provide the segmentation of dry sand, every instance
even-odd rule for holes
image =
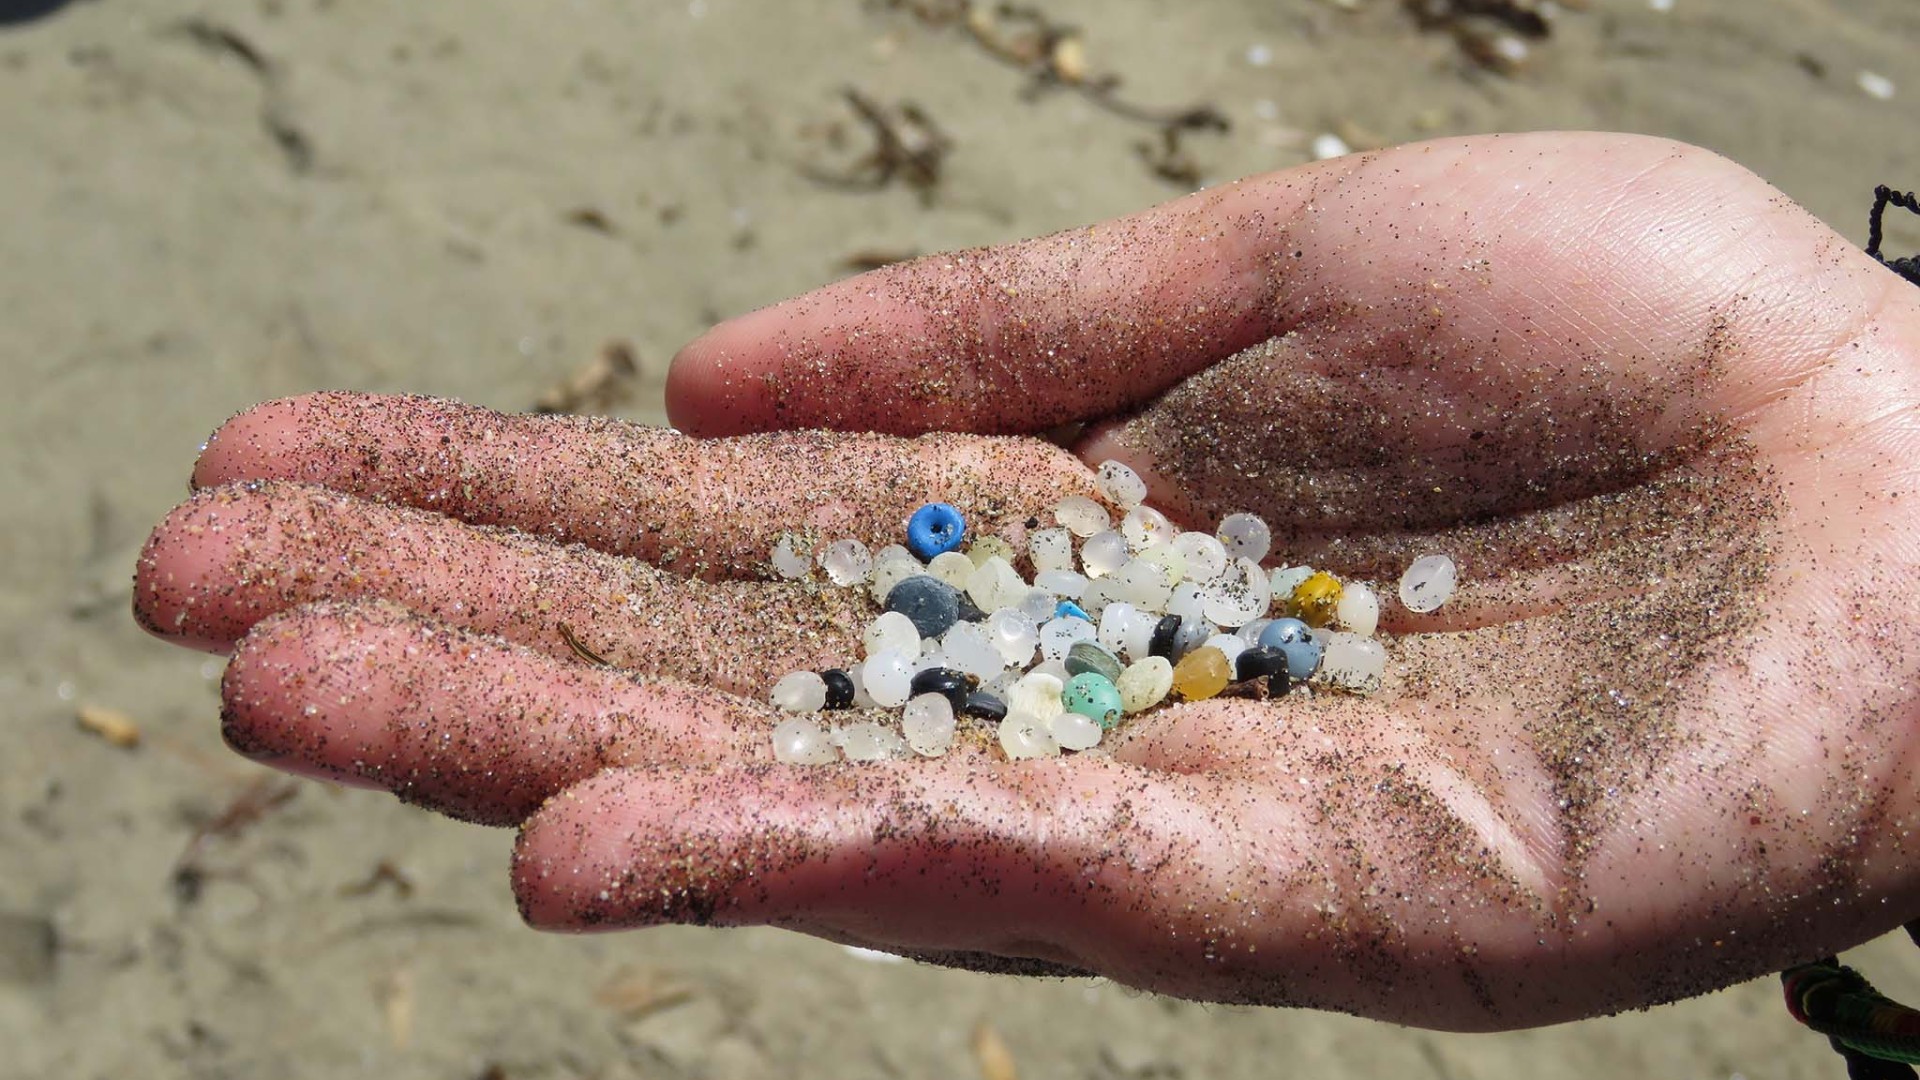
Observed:
[[[644,379],[622,414],[657,422],[663,361],[708,323],[837,277],[859,251],[903,253],[1006,240],[1138,209],[1180,192],[1137,156],[1148,131],[1066,92],[1026,96],[1027,80],[964,38],[862,0],[375,4],[315,0],[85,0],[0,30],[0,358],[10,377],[4,402],[4,683],[9,727],[0,783],[0,1077],[864,1077],[977,1075],[971,1032],[990,1024],[1028,1077],[1839,1077],[1840,1061],[1783,1017],[1773,980],[1641,1014],[1496,1037],[1441,1036],[1332,1016],[1211,1008],[1135,995],[1101,982],[1028,983],[875,961],[783,932],[666,930],[583,940],[541,936],[520,927],[503,877],[509,834],[457,826],[378,795],[303,784],[248,832],[203,845],[198,899],[185,899],[172,873],[199,828],[270,775],[226,753],[215,725],[217,663],[146,639],[127,617],[129,567],[146,529],[180,494],[196,445],[223,417],[252,401],[322,387],[429,392],[518,409],[613,338],[634,343]],[[1312,135],[1338,130],[1357,142],[1545,126],[1636,130],[1696,141],[1741,160],[1859,242],[1873,183],[1920,187],[1920,7],[1911,0],[1679,0],[1663,14],[1643,0],[1596,0],[1567,18],[1517,79],[1475,71],[1444,36],[1418,34],[1393,0],[1363,0],[1352,13],[1320,0],[1043,0],[1049,14],[1084,27],[1089,61],[1142,103],[1215,103],[1234,129],[1186,143],[1203,179],[1214,181],[1305,160]],[[916,100],[954,140],[942,182],[928,204],[900,184],[865,194],[827,189],[801,173],[858,156],[825,144],[834,124],[860,139],[838,91],[850,83],[881,101]],[[1881,942],[1856,957],[1890,992],[1920,998],[1920,959],[1903,943]],[[123,709],[144,737],[121,750],[75,726],[83,704]],[[1920,221],[1899,217],[1888,249],[1920,250]],[[410,885],[354,890],[386,863]],[[1862,91],[1862,70],[1892,79],[1891,101]]]

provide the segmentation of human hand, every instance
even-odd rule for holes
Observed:
[[[888,268],[716,328],[676,362],[668,407],[696,435],[784,426],[1025,432],[1086,420],[1080,458],[1129,460],[1161,506],[1195,524],[1249,508],[1273,523],[1282,556],[1381,581],[1423,551],[1452,552],[1468,582],[1440,613],[1392,612],[1389,684],[1375,697],[1193,702],[1134,719],[1108,753],[1014,763],[963,750],[943,759],[805,769],[769,766],[763,688],[782,671],[852,658],[851,607],[833,593],[737,581],[797,517],[831,535],[884,536],[926,498],[977,504],[1004,529],[1090,483],[1083,464],[1038,442],[799,435],[702,442],[596,422],[514,419],[438,403],[326,396],[262,407],[222,428],[195,471],[202,492],[163,523],[142,561],[135,602],[149,627],[204,648],[239,647],[224,686],[229,739],[285,768],[383,787],[467,818],[524,824],[513,881],[536,925],[609,928],[669,921],[765,923],[950,961],[1086,970],[1186,997],[1333,1007],[1434,1027],[1514,1027],[1684,996],[1863,940],[1917,909],[1905,831],[1914,817],[1915,523],[1897,498],[1912,478],[1920,307],[1904,285],[1744,171],[1702,152],[1642,139],[1552,135],[1427,144],[1265,176],[1088,231]],[[559,622],[620,667],[663,676],[647,680],[571,662]]]

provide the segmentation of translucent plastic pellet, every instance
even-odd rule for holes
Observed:
[[[1066,528],[1044,528],[1033,532],[1029,539],[1028,552],[1037,572],[1056,570],[1073,570],[1072,534]]]
[[[998,536],[988,535],[976,538],[967,548],[965,553],[978,567],[989,559],[996,557],[1011,563],[1015,554],[1012,544]]]
[[[1010,760],[1018,760],[1058,756],[1061,748],[1046,726],[1035,718],[1011,711],[998,727],[998,740]]]
[[[771,563],[776,573],[787,579],[797,579],[807,576],[812,566],[809,547],[799,538],[789,534],[781,536],[774,546],[771,555]]]
[[[1316,677],[1323,682],[1351,692],[1366,694],[1376,692],[1380,687],[1385,669],[1387,656],[1385,647],[1376,639],[1345,631],[1334,631],[1326,636],[1326,649]]]
[[[810,765],[828,764],[840,760],[840,752],[823,726],[807,717],[793,717],[776,724],[771,735],[775,759],[785,764]]]
[[[1377,628],[1380,607],[1378,597],[1369,585],[1359,582],[1347,582],[1335,609],[1335,620],[1342,629],[1366,637],[1373,636]]]
[[[946,697],[936,692],[916,696],[907,702],[902,712],[901,725],[906,743],[913,752],[921,756],[936,757],[943,755],[951,748],[956,730],[956,721],[952,705]]]
[[[1125,514],[1121,523],[1120,530],[1132,550],[1139,552],[1170,543],[1177,537],[1179,531],[1163,513],[1150,507],[1136,506]]]
[[[1457,572],[1454,562],[1444,554],[1421,556],[1410,565],[1400,580],[1398,590],[1401,601],[1411,612],[1424,613],[1436,610],[1450,598],[1456,588]]]
[[[1057,505],[1054,512],[1057,522],[1075,536],[1086,538],[1111,527],[1112,522],[1108,511],[1095,501],[1084,496],[1068,496]]]
[[[946,552],[936,556],[928,563],[926,573],[958,589],[964,590],[969,579],[976,568],[971,560],[965,555],[958,552]]]
[[[879,707],[865,688],[864,671],[864,664],[856,664],[847,669],[848,676],[854,685],[854,694],[852,707],[856,709],[870,709]]]
[[[1201,594],[1204,616],[1219,625],[1236,627],[1266,614],[1271,604],[1271,591],[1268,576],[1251,558],[1239,557],[1226,573],[1202,585]]]
[[[896,708],[904,704],[910,696],[911,680],[915,670],[914,660],[898,649],[884,649],[868,658],[862,666],[864,687],[876,703],[885,708]]]
[[[1216,650],[1200,648],[1182,658],[1173,668],[1173,689],[1189,701],[1204,700],[1218,695],[1230,684],[1234,672],[1223,655]]]
[[[985,627],[976,623],[958,622],[942,637],[942,649],[950,666],[984,681],[992,679],[1005,669],[1006,663]]]
[[[1154,706],[1166,698],[1173,686],[1173,664],[1164,657],[1149,656],[1135,662],[1125,669],[1115,684],[1121,695],[1124,711],[1130,714],[1138,713]]]
[[[1062,661],[1073,643],[1082,640],[1093,640],[1096,635],[1094,624],[1074,616],[1062,616],[1050,620],[1040,627],[1040,648],[1045,659]]]
[[[997,650],[1006,665],[1023,667],[1032,661],[1039,642],[1038,623],[1023,612],[1011,609],[1002,609],[993,612],[983,624],[988,638]]]
[[[1132,558],[1126,538],[1115,530],[1104,530],[1088,538],[1083,544],[1081,554],[1081,568],[1088,578],[1100,578],[1119,570]]]
[[[1043,571],[1036,575],[1034,585],[1056,597],[1064,599],[1076,599],[1083,595],[1089,584],[1089,578],[1072,570],[1057,569]]]
[[[1054,614],[1058,601],[1054,595],[1047,591],[1039,588],[1032,588],[1027,590],[1016,606],[1017,610],[1031,620],[1036,627]]]
[[[1043,723],[1050,720],[1064,709],[1062,698],[1065,680],[1052,673],[1035,671],[1016,679],[1008,689],[1005,698],[1010,714],[1023,714],[1036,719]]]
[[[771,702],[777,707],[790,712],[815,712],[824,709],[827,695],[826,685],[819,673],[803,670],[789,673],[775,683],[770,694]]]
[[[1169,580],[1177,587],[1183,582],[1186,572],[1186,559],[1169,544],[1161,544],[1142,551],[1137,556],[1137,560],[1157,564],[1164,569]]]
[[[1107,499],[1124,510],[1137,506],[1145,500],[1147,493],[1147,485],[1132,468],[1118,461],[1108,460],[1098,466],[1096,474],[1096,485]]]
[[[1236,635],[1249,645],[1257,644],[1260,635],[1276,620],[1262,617],[1251,620],[1244,624],[1236,631]]]
[[[1130,604],[1122,602],[1110,604],[1104,609],[1099,619],[1096,642],[1117,655],[1121,655],[1130,639],[1130,630],[1134,621],[1141,618],[1137,608]]]
[[[1196,618],[1203,616],[1203,603],[1200,596],[1200,587],[1193,582],[1184,581],[1175,587],[1165,607],[1165,613]]]
[[[921,639],[917,628],[911,619],[899,612],[884,612],[873,620],[862,634],[864,656],[871,658],[876,654],[887,649],[897,650],[910,660],[918,657],[921,651]]]
[[[883,604],[892,588],[908,578],[926,573],[926,568],[916,560],[909,556],[904,559],[894,558],[877,561],[869,577],[869,593],[877,603]]]
[[[1186,560],[1185,580],[1193,582],[1203,582],[1224,572],[1230,560],[1220,539],[1200,532],[1184,532],[1177,535],[1169,546]]]
[[[1029,670],[1027,675],[1048,675],[1056,679],[1064,686],[1070,677],[1069,673],[1065,669],[1064,660],[1044,659]]]
[[[1103,733],[1102,727],[1096,720],[1080,713],[1063,711],[1049,722],[1048,731],[1063,750],[1084,751],[1098,745]]]
[[[1143,610],[1162,612],[1173,591],[1174,580],[1162,565],[1137,558],[1112,576],[1120,598]]]
[[[904,559],[919,565],[919,562],[905,546],[896,543],[887,545],[872,554],[876,566],[891,560]]]
[[[835,734],[839,747],[849,761],[874,761],[894,759],[906,756],[908,747],[903,737],[889,728],[870,721],[863,721],[843,726]]]
[[[1221,521],[1217,535],[1229,556],[1238,559],[1242,558],[1249,559],[1257,563],[1265,559],[1271,550],[1272,538],[1268,525],[1258,516],[1247,513],[1230,514]]]
[[[874,566],[874,561],[867,546],[855,539],[841,539],[830,544],[819,553],[819,563],[829,578],[836,586],[851,586],[867,580]]]

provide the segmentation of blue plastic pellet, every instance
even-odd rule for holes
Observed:
[[[966,530],[964,517],[955,507],[944,503],[931,503],[923,506],[912,515],[907,524],[907,544],[914,555],[923,561],[929,561],[937,555],[958,549],[964,538]]]
[[[935,638],[946,632],[959,619],[961,594],[949,584],[927,575],[913,575],[899,582],[888,594],[884,605],[887,610],[904,614],[911,620],[922,638]]]
[[[1307,679],[1313,675],[1320,665],[1325,651],[1324,646],[1319,640],[1309,637],[1302,640],[1289,642],[1278,646],[1286,660],[1288,676],[1297,681]]]
[[[1275,618],[1259,633],[1256,644],[1264,646],[1279,648],[1291,643],[1309,640],[1311,636],[1310,629],[1306,623],[1296,618]]]
[[[1081,607],[1069,600],[1061,600],[1056,606],[1053,617],[1073,616],[1091,622],[1095,622]]]

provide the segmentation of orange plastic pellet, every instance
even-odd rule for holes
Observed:
[[[1332,623],[1335,611],[1344,590],[1338,579],[1323,570],[1311,575],[1294,588],[1288,599],[1286,607],[1293,615],[1315,628],[1324,628]]]
[[[1219,695],[1232,680],[1232,665],[1219,649],[1211,647],[1201,647],[1189,653],[1173,667],[1173,691],[1188,700],[1201,700]]]

